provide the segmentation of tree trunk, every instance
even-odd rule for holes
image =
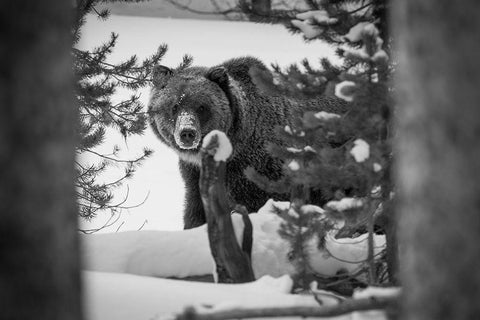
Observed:
[[[270,15],[271,11],[271,0],[252,0],[252,10],[255,14],[263,16],[267,16]]]
[[[256,280],[255,279],[251,263],[252,235],[252,226],[247,213],[246,209],[242,210],[244,226],[243,235],[242,246],[239,245],[236,238],[231,218],[231,212],[234,206],[229,203],[228,196],[226,192],[226,161],[217,161],[213,158],[219,147],[218,136],[214,136],[208,145],[202,148],[202,164],[199,184],[206,217],[210,249],[215,263],[217,277],[217,281],[221,283],[242,283]]]
[[[2,319],[81,319],[79,263],[78,259],[77,218],[74,194],[74,135],[76,114],[74,104],[70,57],[70,42],[72,2],[61,0],[39,1],[11,1],[2,1],[0,13],[1,26],[0,31],[0,191],[0,312]]]
[[[396,153],[398,162],[397,175],[400,199],[399,209],[401,261],[401,275],[404,288],[403,319],[477,319],[480,314],[480,274],[477,269],[480,264],[480,137],[480,66],[478,54],[480,50],[480,21],[478,17],[480,2],[476,0],[467,0],[462,2],[426,0],[394,1],[393,16],[395,37],[398,42],[399,62],[397,69],[399,73],[398,142]]]

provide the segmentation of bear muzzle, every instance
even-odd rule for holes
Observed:
[[[200,140],[201,136],[199,128],[199,122],[197,117],[194,113],[186,112],[181,112],[178,116],[176,122],[174,136],[176,144],[182,149],[194,149],[198,147]]]

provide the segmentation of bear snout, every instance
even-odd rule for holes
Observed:
[[[180,132],[180,139],[181,143],[185,146],[192,146],[198,134],[196,130],[192,129],[185,129]]]
[[[194,149],[198,147],[200,141],[201,135],[199,128],[199,122],[198,118],[194,113],[190,112],[181,112],[177,118],[176,121],[174,136],[177,146],[183,149]]]

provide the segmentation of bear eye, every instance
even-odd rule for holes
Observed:
[[[207,109],[206,106],[202,105],[198,108],[198,112],[200,113],[204,113]]]

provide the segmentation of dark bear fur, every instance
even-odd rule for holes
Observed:
[[[253,82],[250,71],[254,69],[269,72],[264,64],[251,56],[229,60],[218,66],[210,68],[192,67],[177,72],[159,65],[154,72],[154,86],[149,106],[150,124],[159,139],[177,152],[180,158],[179,167],[186,186],[184,225],[186,229],[196,227],[206,222],[199,190],[199,175],[201,139],[210,131],[216,129],[225,132],[231,141],[234,151],[227,163],[227,185],[228,193],[232,201],[246,206],[249,212],[256,212],[270,197],[279,200],[288,200],[288,195],[269,194],[259,188],[245,177],[244,170],[248,167],[253,167],[256,171],[272,180],[278,180],[282,175],[282,162],[270,156],[265,147],[268,142],[281,143],[274,132],[276,126],[292,125],[293,120],[306,111],[317,111],[344,112],[345,105],[339,100],[326,97],[314,100],[302,101],[262,93]],[[198,136],[191,147],[188,140],[182,148],[182,127],[178,125],[180,115],[188,115],[188,126],[198,130]],[[324,201],[319,194],[313,193],[311,202],[318,203]]]

